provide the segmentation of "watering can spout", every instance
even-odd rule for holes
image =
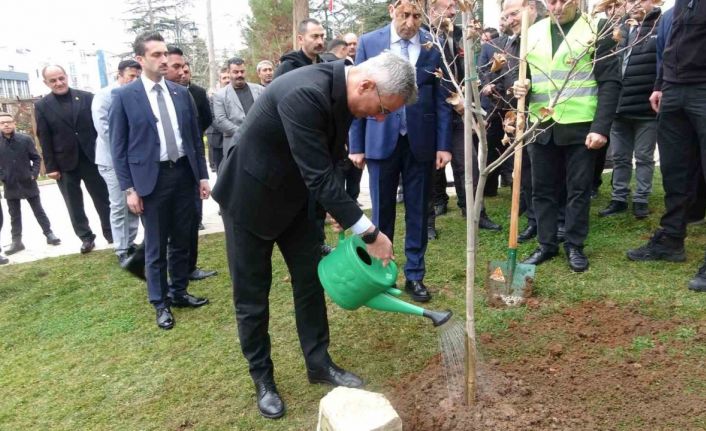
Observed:
[[[444,324],[451,318],[453,313],[449,310],[445,311],[424,310],[423,316],[428,318],[432,321],[434,326],[436,327],[440,326]]]

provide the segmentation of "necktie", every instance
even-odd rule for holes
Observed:
[[[165,141],[168,158],[171,162],[176,162],[179,157],[179,154],[173,127],[171,121],[164,97],[162,92],[163,90],[159,84],[155,84],[154,89],[157,93],[157,99],[160,118],[165,137]]]
[[[399,133],[403,136],[407,134],[406,114],[406,110],[404,106],[400,112],[400,129]],[[408,40],[400,39],[400,43],[401,53],[403,57],[409,61],[409,52],[408,47],[410,42]]]

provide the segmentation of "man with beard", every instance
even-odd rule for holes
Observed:
[[[236,133],[243,123],[247,114],[254,103],[264,91],[264,87],[254,83],[249,83],[245,81],[246,68],[243,59],[237,57],[229,59],[227,64],[230,78],[230,85],[226,86],[213,95],[214,119],[214,125],[217,130],[223,133],[224,140],[222,153],[227,154],[230,148],[236,145]]]
[[[272,62],[268,60],[262,60],[257,64],[256,69],[257,75],[260,80],[260,84],[265,87],[271,83],[273,79],[274,71],[274,66]]]
[[[300,22],[297,28],[297,41],[300,47],[300,51],[292,51],[285,54],[280,58],[280,64],[274,74],[274,79],[294,69],[307,65],[321,63],[322,61],[319,55],[323,53],[325,49],[325,34],[323,26],[315,19],[309,18]]]

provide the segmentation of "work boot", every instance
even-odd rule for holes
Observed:
[[[650,239],[647,244],[635,249],[628,250],[626,254],[629,259],[635,261],[646,261],[663,260],[673,262],[683,262],[686,260],[683,239],[671,237],[666,234],[660,227]]]
[[[46,240],[47,244],[52,245],[57,245],[61,243],[61,240],[52,232],[50,232],[46,234]]]
[[[13,239],[11,244],[9,248],[5,250],[6,255],[11,255],[16,253],[25,249],[25,247],[22,242],[21,239]]]
[[[598,212],[598,215],[602,217],[610,216],[624,212],[627,210],[627,203],[622,201],[611,200],[608,206],[604,209]]]
[[[689,281],[688,289],[697,292],[706,292],[706,259],[699,269],[696,275],[693,279]]]
[[[649,216],[649,208],[647,203],[633,202],[633,214],[636,219],[643,219]]]

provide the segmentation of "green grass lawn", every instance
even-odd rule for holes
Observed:
[[[108,251],[50,259],[0,269],[0,430],[311,430],[315,426],[318,401],[330,388],[308,384],[296,334],[288,275],[280,255],[276,254],[271,301],[271,330],[277,384],[289,410],[285,419],[277,421],[262,419],[256,411],[253,388],[238,344],[222,233],[201,238],[200,265],[220,271],[218,276],[191,285],[190,292],[209,297],[210,305],[196,310],[175,309],[176,327],[170,331],[157,330],[144,284],[118,269],[114,255]],[[651,201],[653,213],[649,220],[637,221],[628,214],[601,220],[594,214],[608,203],[609,177],[599,198],[593,203],[591,232],[586,249],[592,268],[585,274],[571,274],[562,255],[538,269],[534,291],[543,304],[537,311],[487,309],[480,286],[477,295],[477,332],[503,333],[511,321],[522,319],[525,313],[553,313],[580,301],[608,299],[620,305],[639,303],[643,313],[658,320],[677,316],[701,321],[706,296],[688,292],[685,285],[698,268],[706,245],[706,225],[690,227],[687,242],[688,263],[680,264],[628,262],[624,250],[642,244],[657,225],[662,209],[662,194],[655,193]],[[329,308],[332,344],[330,351],[336,362],[364,376],[370,390],[386,392],[386,384],[418,369],[437,352],[437,333],[426,319],[364,310],[345,312],[332,304]],[[440,239],[429,244],[426,281],[435,294],[431,307],[439,309],[451,308],[459,316],[464,316],[465,226],[458,210],[451,206],[449,214],[437,220]],[[498,197],[486,201],[491,217],[505,226],[505,234],[482,232],[477,284],[484,280],[486,260],[505,258],[509,189],[502,189]],[[398,227],[396,254],[403,261],[403,231]],[[535,244],[521,245],[520,257],[527,255]]]

